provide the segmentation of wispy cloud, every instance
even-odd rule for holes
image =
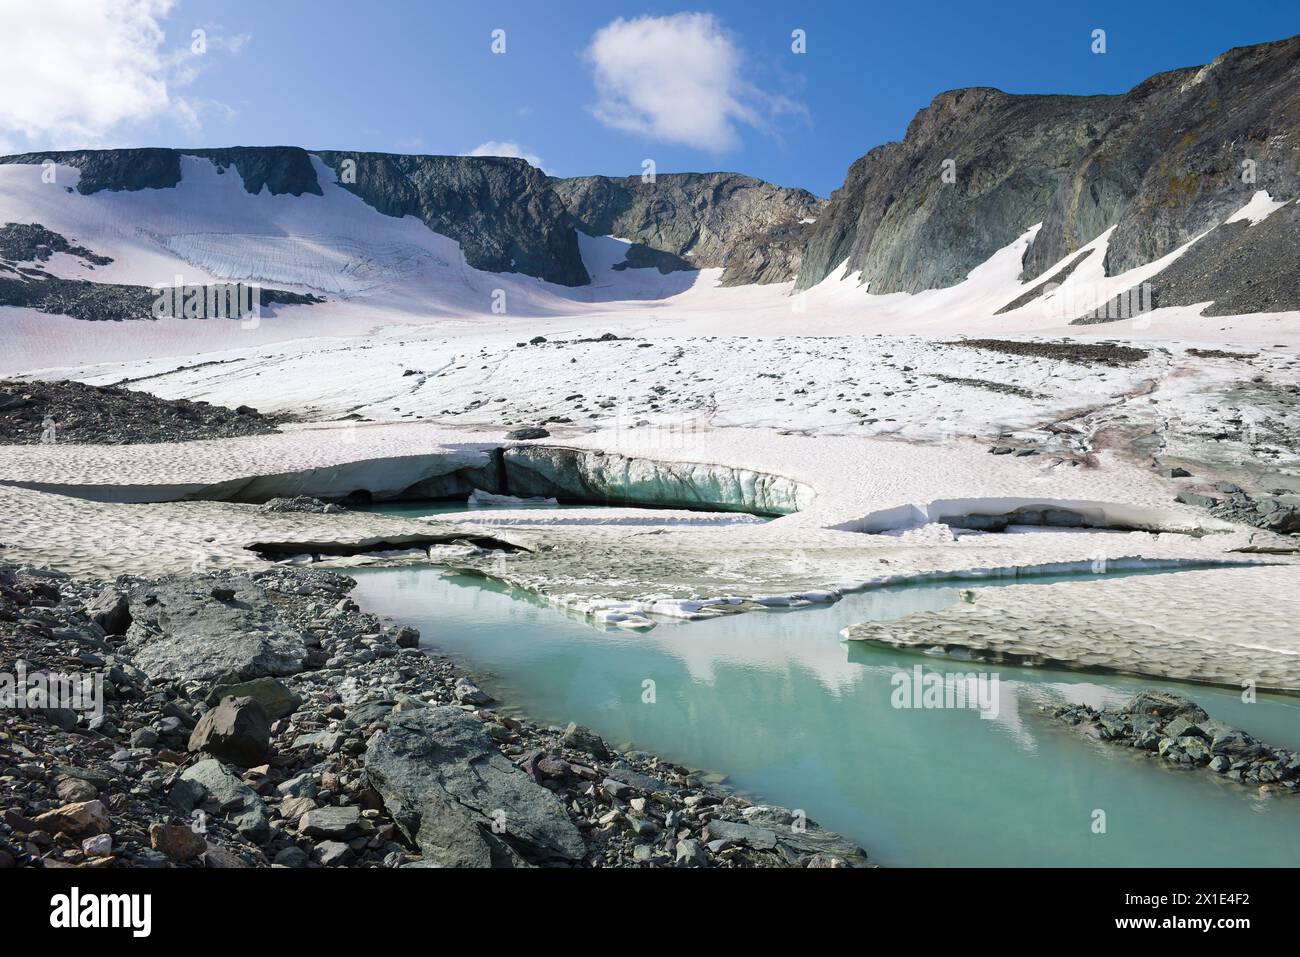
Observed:
[[[188,29],[180,46],[168,48],[163,24],[176,5],[174,0],[42,0],[40,4],[6,3],[3,19],[4,35],[0,51],[0,139],[20,138],[32,148],[106,145],[127,126],[161,118],[170,119],[188,129],[200,128],[202,113],[230,116],[231,108],[216,100],[184,97],[179,91],[193,82],[214,53],[236,54],[249,42],[246,34],[227,36],[219,28],[205,27],[206,53],[195,54]]]
[[[715,16],[705,13],[681,13],[662,17],[645,16],[630,20],[620,18],[596,32],[585,54],[593,69],[598,100],[591,110],[600,121],[611,128],[720,153],[741,145],[740,124],[769,133],[772,119],[781,115],[808,116],[805,106],[787,97],[768,93],[746,78],[744,52]]]

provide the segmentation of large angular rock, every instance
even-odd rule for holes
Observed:
[[[331,807],[313,808],[302,814],[298,824],[299,831],[309,837],[348,840],[358,835],[363,827],[359,808],[355,806]]]
[[[601,736],[594,731],[584,726],[571,722],[566,728],[562,738],[562,744],[566,747],[584,752],[600,759],[607,759],[609,755],[608,747]]]
[[[63,806],[46,812],[36,817],[33,821],[35,829],[75,836],[83,836],[99,834],[107,831],[109,827],[109,817],[103,804],[98,799]]]
[[[263,677],[244,682],[218,685],[209,693],[206,700],[209,705],[215,705],[226,697],[241,698],[252,698],[258,702],[272,721],[286,717],[295,712],[302,703],[302,698],[277,679],[269,677]]]
[[[149,830],[150,844],[153,849],[167,856],[170,860],[181,863],[195,859],[206,850],[206,843],[201,834],[195,833],[192,828],[181,825],[157,822],[150,825]]]
[[[125,635],[136,665],[156,680],[243,681],[265,676],[284,676],[302,671],[307,652],[300,632],[282,621],[262,589],[246,577],[221,578],[219,586],[230,590],[232,596],[223,601],[213,597],[214,581],[205,578],[172,580],[135,589],[129,597],[133,620]]]
[[[554,794],[536,784],[497,750],[481,722],[455,707],[430,707],[392,715],[389,728],[372,739],[366,754],[366,774],[402,831],[418,845],[424,857],[444,866],[510,866],[554,860],[576,861],[585,853],[584,841]]]
[[[869,867],[873,866],[863,849],[850,840],[824,828],[802,815],[797,815],[787,809],[774,806],[751,806],[742,812],[748,824],[756,829],[773,835],[778,849],[791,864],[803,864],[815,859],[841,861],[852,867]]]
[[[225,808],[226,817],[234,828],[257,844],[266,841],[270,833],[270,817],[266,806],[255,791],[215,759],[205,759],[186,769],[181,776],[181,780],[200,784],[206,791],[207,797],[219,808]]]
[[[188,750],[192,752],[205,751],[224,761],[247,767],[260,763],[267,757],[270,747],[270,719],[262,706],[256,699],[249,697],[238,698],[228,697],[199,720],[189,739]]]
[[[1152,715],[1162,719],[1170,719],[1181,716],[1194,723],[1207,720],[1209,715],[1196,703],[1185,697],[1174,693],[1152,689],[1144,689],[1138,693],[1125,704],[1123,711],[1133,714]]]
[[[123,635],[132,621],[126,597],[111,587],[106,587],[84,608],[87,616],[102,627],[108,635]]]

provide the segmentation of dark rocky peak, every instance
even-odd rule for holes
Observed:
[[[322,194],[308,152],[297,147],[231,147],[216,149],[141,148],[30,153],[0,158],[0,164],[41,164],[48,160],[78,169],[81,174],[77,187],[79,194],[88,195],[104,190],[123,191],[173,188],[181,181],[181,155],[209,158],[221,171],[234,167],[241,175],[246,191],[255,194],[267,186],[272,194]]]
[[[1018,96],[990,88],[943,92],[914,117],[903,141],[877,147],[851,165],[844,186],[833,194],[825,212],[810,229],[797,287],[814,286],[847,259],[850,271],[860,271],[874,293],[911,292],[953,285],[963,280],[969,271],[1041,220],[1061,178],[1106,117],[1113,98],[1038,95]]]
[[[1158,259],[1211,228],[1246,203],[1257,190],[1267,190],[1276,200],[1300,197],[1300,35],[1282,42],[1232,49],[1204,67],[1183,69],[1155,76],[1122,98],[1120,106],[1061,186],[1040,233],[1026,256],[1026,277],[1034,276],[1114,224],[1106,260],[1107,275],[1113,275]]]
[[[1105,262],[1109,276],[1157,259],[1215,226],[1264,188],[1277,200],[1300,197],[1300,36],[1229,51],[1208,65],[1161,73],[1118,96],[1017,95],[983,87],[942,93],[916,115],[902,141],[875,148],[850,166],[846,179],[808,235],[797,287],[812,287],[845,260],[876,293],[911,292],[953,285],[1036,223],[1043,224],[1023,257],[1023,279],[1035,278],[1114,226]],[[946,161],[951,161],[951,182],[939,176]]]
[[[568,208],[578,229],[592,236],[613,235],[647,248],[640,260],[679,263],[679,268],[704,268],[726,266],[735,250],[776,228],[818,216],[826,202],[803,189],[781,187],[738,173],[719,172],[715,173],[659,173],[649,183],[638,176],[621,177],[591,176],[552,180],[553,187]],[[792,278],[793,270],[789,270],[770,282]]]
[[[340,176],[340,184],[383,214],[399,217],[413,214],[434,231],[459,241],[471,266],[495,272],[519,272],[568,286],[584,285],[590,281],[578,249],[576,234],[564,204],[552,189],[549,177],[520,158],[437,156],[331,151],[320,151],[316,154],[338,174],[349,160],[354,164],[355,178]]]

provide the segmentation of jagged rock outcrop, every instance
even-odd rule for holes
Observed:
[[[174,188],[181,182],[184,156],[207,158],[223,173],[234,169],[249,194],[323,195],[314,156],[335,172],[341,186],[381,213],[394,217],[415,216],[432,230],[459,242],[471,267],[494,272],[518,272],[568,286],[586,285],[590,280],[579,251],[575,227],[594,235],[614,235],[634,241],[625,268],[657,268],[664,272],[726,265],[734,249],[743,248],[746,253],[725,280],[729,283],[789,280],[797,267],[800,244],[793,241],[799,222],[816,217],[825,203],[804,190],[783,188],[735,173],[663,174],[653,183],[597,176],[554,180],[520,158],[408,155],[332,150],[310,151],[297,147],[234,147],[218,149],[149,148],[28,153],[0,158],[0,164],[40,165],[48,160],[78,169],[77,194]],[[37,243],[40,236],[14,233],[13,242]],[[112,298],[116,291],[78,290]],[[119,318],[120,307],[104,317]]]
[[[78,169],[81,175],[76,187],[80,194],[89,195],[105,190],[112,191],[173,188],[181,181],[181,155],[209,158],[221,172],[233,167],[239,172],[247,192],[258,194],[265,186],[273,194],[301,195],[305,193],[321,195],[321,189],[307,151],[297,147],[232,147],[216,149],[131,148],[127,149],[60,151],[22,154],[0,158],[0,164],[40,164],[48,160]]]
[[[799,272],[811,222],[800,221],[780,224],[765,231],[741,238],[728,257],[721,281],[723,286],[784,282],[793,279]]]
[[[705,173],[658,174],[652,182],[643,182],[640,176],[618,178],[590,176],[551,180],[554,189],[565,203],[580,230],[592,236],[610,235],[635,242],[627,260],[631,266],[654,265],[665,271],[728,266],[738,249],[746,248],[745,265],[738,263],[731,277],[731,285],[741,281],[784,281],[793,277],[791,253],[774,249],[765,257],[756,260],[754,250],[771,231],[818,217],[825,202],[805,190],[780,187],[739,173]]]
[[[1210,64],[1158,74],[1121,96],[1017,96],[985,88],[942,93],[913,120],[903,141],[877,147],[853,164],[842,187],[810,230],[796,287],[808,289],[845,261],[875,293],[912,292],[953,285],[1036,223],[1043,224],[1025,252],[1022,278],[1036,278],[1114,225],[1104,264],[1109,276],[1159,258],[1222,222],[1261,189],[1284,201],[1300,195],[1300,36],[1229,51]],[[1289,271],[1269,265],[1262,285],[1260,270],[1241,267],[1243,241],[1265,262],[1276,263],[1286,248],[1273,234],[1291,231],[1285,217],[1254,234],[1235,228],[1185,265],[1204,281],[1182,277],[1170,282],[1165,304],[1186,301],[1193,286],[1212,293],[1190,301],[1220,300],[1215,312],[1300,308],[1300,290],[1283,279]],[[953,183],[943,182],[944,160],[952,160]]]
[[[413,214],[434,231],[459,241],[471,266],[493,272],[519,272],[568,286],[586,285],[590,280],[577,246],[577,237],[562,200],[555,194],[546,175],[522,159],[493,157],[429,156],[321,151],[316,154],[337,173],[347,159],[355,162],[355,183],[340,183],[383,214],[399,217]]]
[[[903,141],[874,148],[850,167],[844,186],[833,194],[827,208],[811,228],[797,283],[800,290],[817,284],[847,259],[849,272],[860,271],[872,293],[913,292],[957,284],[975,267],[1042,219],[1058,186],[1109,112],[1108,97],[1016,96],[992,89],[978,88],[942,93],[913,119]],[[944,178],[946,160],[952,160],[950,181]]]
[[[338,173],[347,159],[355,163],[355,182],[339,183],[382,213],[393,216],[414,215],[434,231],[459,241],[471,266],[488,271],[519,272],[569,286],[586,284],[590,281],[578,250],[576,235],[564,205],[552,191],[547,176],[523,160],[497,157],[417,156],[321,150],[314,154]],[[104,190],[125,191],[173,188],[181,182],[181,156],[209,158],[219,170],[236,169],[247,191],[256,194],[267,188],[272,195],[323,194],[311,152],[298,147],[236,147],[219,149],[171,149],[157,148],[30,153],[0,158],[0,164],[40,164],[48,160],[80,170],[76,191],[87,196]]]
[[[1209,316],[1278,312],[1300,308],[1300,242],[1300,207],[1293,201],[1255,225],[1243,220],[1218,226],[1145,284],[1146,288],[1123,290],[1113,301],[1072,320],[1074,324],[1093,324],[1132,316],[1134,302],[1146,309],[1212,303],[1200,313]]]
[[[1156,75],[1122,96],[1110,98],[1109,115],[1060,186],[1025,257],[1025,278],[1033,278],[1114,224],[1105,262],[1110,276],[1159,258],[1216,225],[1247,202],[1256,190],[1267,190],[1276,200],[1300,197],[1300,35],[1285,41],[1231,49],[1204,67],[1193,67]]]

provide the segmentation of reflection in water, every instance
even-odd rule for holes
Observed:
[[[465,661],[499,699],[540,721],[587,723],[615,743],[653,750],[690,766],[721,770],[744,792],[794,808],[860,842],[880,863],[922,865],[1300,865],[1300,797],[1267,797],[1209,774],[1172,770],[1128,749],[1092,742],[1039,716],[1039,706],[1071,700],[1097,704],[1122,700],[1153,681],[998,667],[997,718],[985,721],[976,709],[896,709],[891,703],[894,676],[921,663],[927,672],[982,673],[995,666],[930,658],[838,639],[845,624],[941,608],[959,599],[956,587],[900,587],[851,595],[832,605],[744,614],[700,622],[664,622],[647,634],[604,631],[533,599],[520,599],[481,579],[446,577],[434,567],[357,569],[357,602],[421,628],[425,642]],[[1280,745],[1300,747],[1300,702],[1269,696],[1250,706],[1228,690],[1180,686],[1216,716]],[[1092,811],[1107,811],[1108,834],[1092,833]]]

